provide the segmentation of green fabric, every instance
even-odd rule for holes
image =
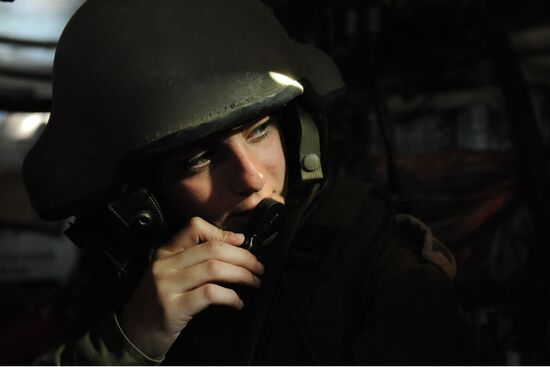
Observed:
[[[36,365],[158,365],[163,361],[150,358],[133,345],[121,329],[114,312],[104,320],[95,328],[93,328],[73,343],[66,343],[38,358],[34,363]]]

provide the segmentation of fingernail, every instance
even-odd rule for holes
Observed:
[[[238,233],[232,233],[230,236],[230,241],[236,244],[241,244],[244,242],[245,238],[244,234]]]
[[[259,266],[259,274],[263,274],[265,271],[265,266],[260,262],[258,262]]]
[[[241,300],[239,300],[239,310],[242,310],[244,306],[244,302]]]

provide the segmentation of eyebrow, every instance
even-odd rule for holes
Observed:
[[[245,129],[250,126],[254,125],[268,122],[271,118],[271,115],[266,115],[260,118],[257,118],[246,121],[239,125],[229,130],[230,133],[236,131],[244,130]]]
[[[265,116],[258,118],[251,119],[247,120],[240,124],[228,130],[220,132],[220,133],[205,137],[204,140],[200,140],[196,145],[194,143],[189,149],[198,148],[202,146],[211,145],[215,142],[225,139],[228,136],[240,131],[244,130],[248,127],[253,125],[262,123],[266,123],[272,119],[272,115],[265,115]]]
[[[272,115],[265,115],[265,116],[248,120],[228,130],[204,138],[174,154],[170,159],[174,159],[178,160],[183,159],[190,159],[201,153],[201,150],[208,150],[217,145],[228,136],[245,129],[248,127],[253,125],[266,123],[272,119]]]

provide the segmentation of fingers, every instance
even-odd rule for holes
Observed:
[[[208,260],[196,265],[185,269],[172,275],[179,279],[173,283],[179,288],[174,291],[183,293],[207,284],[215,282],[222,283],[239,284],[254,287],[258,287],[262,284],[260,278],[253,274],[253,273],[242,267],[216,260]]]
[[[148,276],[150,280],[147,287],[152,288],[157,299],[156,303],[161,309],[168,310],[161,315],[161,319],[166,319],[169,326],[174,322],[183,327],[192,316],[203,310],[211,304],[225,305],[239,309],[243,307],[242,301],[234,290],[222,285],[231,284],[253,287],[259,287],[261,283],[259,276],[263,273],[264,267],[251,252],[238,247],[244,240],[244,235],[222,230],[200,218],[196,217],[191,219],[185,227],[174,236],[166,245],[159,247],[149,269]]]
[[[199,217],[194,217],[189,220],[187,225],[175,235],[172,238],[164,247],[166,250],[173,251],[179,251],[184,250],[201,243],[209,241],[222,241],[235,246],[241,245],[244,240],[244,235],[222,230]]]
[[[157,345],[150,340],[166,341],[154,348],[154,352],[165,352],[192,317],[212,304],[224,305],[240,309],[244,306],[236,291],[219,284],[236,284],[259,288],[261,282],[258,276],[263,273],[263,266],[252,253],[238,247],[244,240],[244,235],[222,230],[200,218],[192,218],[184,228],[180,231],[166,244],[158,248],[154,258],[123,312],[123,323],[132,340],[142,347]]]
[[[197,314],[213,304],[230,306],[240,310],[244,305],[242,301],[234,290],[210,283],[211,284],[206,284],[178,297],[179,307],[189,310],[191,317]]]
[[[243,267],[257,275],[263,274],[264,270],[263,266],[252,253],[244,249],[236,247],[220,241],[210,241],[199,246],[195,246],[184,251],[172,254],[164,260],[167,267],[175,269],[182,269],[196,265],[209,260],[217,260]]]

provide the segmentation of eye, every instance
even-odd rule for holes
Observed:
[[[188,159],[184,163],[184,167],[191,172],[198,172],[204,169],[210,165],[212,161],[211,157],[211,153],[208,151],[204,151]]]
[[[268,135],[271,122],[268,117],[266,117],[250,128],[247,132],[247,140],[252,141],[250,142],[255,142],[259,141],[263,139]]]

